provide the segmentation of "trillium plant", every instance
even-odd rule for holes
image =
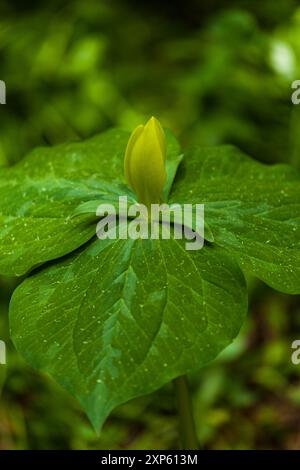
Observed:
[[[152,117],[145,126],[139,126],[131,136],[125,130],[113,129],[85,141],[35,149],[14,167],[0,169],[0,243],[1,247],[0,270],[4,276],[26,276],[13,294],[10,305],[10,321],[11,337],[19,353],[35,368],[48,373],[79,401],[96,429],[100,430],[106,418],[115,407],[132,399],[153,392],[173,380],[178,400],[182,445],[186,448],[197,447],[185,375],[197,371],[212,360],[236,338],[247,314],[247,291],[245,275],[254,275],[276,290],[291,294],[300,294],[300,174],[288,165],[264,165],[250,158],[232,146],[205,147],[197,146],[182,152],[177,141],[169,130],[163,130],[158,121]],[[204,242],[201,250],[186,250],[185,240],[178,237],[98,237],[96,228],[99,221],[96,208],[103,203],[116,208],[120,197],[151,209],[152,204],[204,205]],[[117,224],[125,224],[122,216]]]

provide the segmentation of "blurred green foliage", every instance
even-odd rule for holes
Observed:
[[[33,147],[84,138],[116,124],[131,129],[151,115],[159,117],[165,126],[173,129],[184,145],[234,143],[257,159],[267,162],[292,162],[300,167],[300,108],[291,105],[291,82],[300,78],[300,9],[296,0],[232,1],[228,0],[152,2],[98,0],[65,2],[27,2],[2,0],[0,4],[0,53],[1,77],[7,84],[7,104],[0,107],[0,165],[13,164]],[[268,448],[300,449],[300,367],[291,363],[291,342],[300,336],[300,312],[299,297],[284,296],[251,279],[249,283],[250,297],[249,319],[237,341],[212,364],[191,377],[198,435],[203,447],[237,449]],[[113,413],[100,437],[96,436],[76,402],[49,379],[26,366],[9,341],[7,313],[9,298],[18,281],[4,278],[0,280],[0,338],[7,342],[7,367],[0,366],[0,391],[3,384],[0,406],[0,449],[113,449],[174,448],[177,444],[176,414],[172,386],[121,407]]]

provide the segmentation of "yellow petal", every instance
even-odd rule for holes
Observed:
[[[125,176],[129,185],[136,194],[139,202],[145,204],[148,208],[153,203],[158,203],[161,201],[164,184],[166,179],[165,162],[166,151],[165,134],[158,120],[153,117],[143,126],[141,125],[136,128],[129,139],[125,155]]]

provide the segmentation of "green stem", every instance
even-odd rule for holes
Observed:
[[[179,432],[180,436],[181,446],[183,450],[195,450],[199,447],[196,435],[195,425],[193,417],[192,405],[191,400],[189,393],[187,377],[185,376],[181,376],[173,380],[176,393],[178,410],[179,420]]]

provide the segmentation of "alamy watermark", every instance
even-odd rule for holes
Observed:
[[[185,247],[188,251],[200,250],[204,244],[204,204],[152,204],[150,208],[142,204],[136,203],[128,205],[128,200],[126,196],[120,196],[117,206],[112,204],[100,204],[97,209],[96,215],[102,218],[97,225],[96,232],[99,239],[150,239],[155,240],[162,239],[164,240],[172,238],[178,240],[186,240]]]
[[[291,96],[291,100],[294,105],[299,105],[300,103],[300,80],[296,80],[292,82],[291,87],[291,88],[295,90],[292,94]]]
[[[291,348],[294,350],[291,356],[291,362],[295,365],[299,365],[300,363],[300,340],[294,340],[292,344],[291,343]]]
[[[4,81],[0,80],[0,104],[6,104],[6,85]]]
[[[6,345],[4,341],[0,340],[0,365],[5,365],[6,363]]]

